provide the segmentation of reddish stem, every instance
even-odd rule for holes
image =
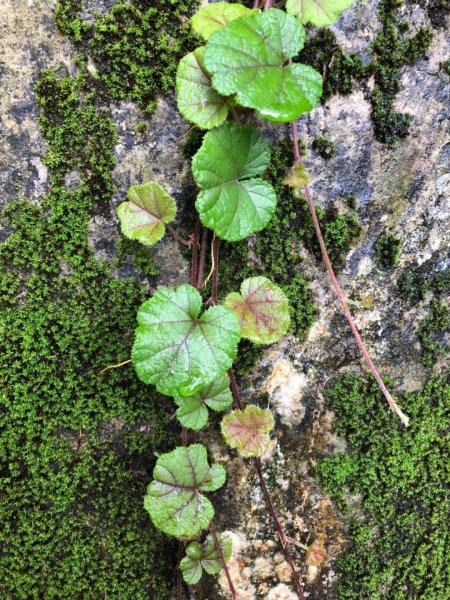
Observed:
[[[195,288],[197,283],[198,251],[198,241],[201,224],[199,218],[195,225],[194,231],[192,235],[192,249],[191,272],[191,285]]]
[[[394,400],[385,385],[363,342],[352,316],[348,308],[345,296],[336,277],[330,260],[328,254],[321,230],[320,225],[310,191],[309,186],[306,184],[304,188],[309,210],[313,220],[315,230],[319,243],[324,263],[342,307],[343,312],[349,324],[357,343],[390,407],[400,418],[404,425],[408,427],[409,419],[402,411]],[[301,164],[301,159],[299,150],[298,135],[296,125],[293,121],[291,124],[295,164]]]
[[[260,458],[254,458],[254,463],[258,476],[261,488],[263,492],[264,498],[278,533],[286,559],[290,567],[298,593],[301,599],[304,600],[304,595],[302,586],[294,562],[292,555],[289,548],[286,536],[276,513],[270,494],[267,488],[262,470]],[[230,378],[230,382],[233,399],[236,406],[241,410],[243,409],[244,405],[240,395],[233,369],[229,369],[228,373]]]
[[[166,223],[165,225],[168,230],[174,238],[177,241],[183,245],[190,247],[192,242],[190,241],[192,240],[186,240],[179,235],[178,233],[170,224]]]
[[[219,258],[220,242],[220,238],[215,237],[213,241],[213,248],[212,252],[214,267],[212,278],[212,282],[210,303],[214,305],[217,304],[218,298],[218,277],[219,269],[218,271]]]
[[[178,547],[178,558],[176,572],[176,596],[177,600],[182,600],[183,596],[182,575],[179,566],[183,555],[184,545],[180,540]]]
[[[238,596],[233,584],[224,555],[223,554],[222,548],[219,541],[217,536],[215,527],[213,522],[211,522],[209,528],[214,541],[215,545],[217,551],[228,582],[229,588],[233,598],[233,600],[238,600]]]
[[[200,289],[203,283],[206,252],[207,246],[208,230],[205,228],[203,228],[202,235],[201,244],[200,255],[197,280],[196,289]]]

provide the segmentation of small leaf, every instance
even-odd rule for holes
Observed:
[[[192,538],[208,527],[214,515],[214,510],[212,504],[202,493],[218,490],[225,483],[225,470],[221,465],[215,464],[209,467],[206,448],[200,444],[194,444],[187,447],[177,447],[172,451],[159,457],[156,463],[153,473],[154,480],[149,484],[144,501],[144,505],[156,527],[171,536]]]
[[[221,375],[223,376],[203,388],[193,396],[187,397],[176,395],[175,400],[179,407],[176,413],[176,415],[183,427],[197,430],[205,426],[208,420],[208,411],[207,406],[213,410],[218,411],[226,410],[232,403],[232,397],[229,385],[229,379],[227,375]]]
[[[213,539],[209,534],[201,546],[198,542],[191,542],[186,548],[186,556],[180,561],[180,568],[182,572],[184,581],[190,585],[195,585],[201,578],[203,569],[209,574],[213,575],[218,573],[222,568],[222,564]],[[232,550],[232,542],[230,538],[223,539],[222,536],[218,535],[219,542],[226,562],[231,558]]]
[[[298,18],[302,24],[311,23],[318,27],[324,27],[333,24],[338,18],[343,11],[351,6],[354,0],[287,0],[286,7],[287,13]]]
[[[202,300],[198,291],[190,285],[184,284],[175,289],[161,288],[155,292],[152,298],[143,304],[138,311],[138,326],[132,351],[132,358],[137,374],[144,383],[154,384],[162,394],[191,396],[204,386],[210,383],[230,368],[237,352],[237,344],[240,338],[240,325],[235,315],[225,307],[213,306],[200,315]]]
[[[289,303],[283,291],[275,284],[266,277],[259,276],[246,279],[241,286],[241,293],[230,293],[226,298],[224,304],[240,319],[242,336],[257,344],[269,344],[280,340],[288,329],[290,320],[289,313]]]
[[[165,232],[164,224],[172,221],[176,213],[176,202],[157,182],[149,182],[131,186],[128,191],[128,201],[121,203],[117,210],[123,234],[130,239],[137,240],[146,245],[152,245],[162,238]]]
[[[244,457],[257,456],[262,456],[267,449],[270,439],[268,433],[273,429],[274,423],[273,417],[270,410],[260,408],[253,405],[247,405],[244,410],[237,410],[233,411],[224,417],[221,426],[222,432],[227,443],[231,447],[237,449],[239,454]]]
[[[271,185],[257,176],[264,174],[270,162],[270,151],[268,145],[256,129],[233,123],[226,123],[219,128],[207,133],[200,148],[193,158],[192,165],[193,176],[200,190],[196,203],[196,207],[203,224],[214,231],[218,236],[228,241],[240,240],[265,227],[269,221],[276,207],[276,195]]]
[[[304,187],[309,181],[309,177],[305,170],[304,164],[300,163],[299,164],[292,166],[288,174],[285,178],[282,183],[285,185],[298,189]]]
[[[194,32],[200,35],[206,40],[210,37],[213,32],[226,26],[232,21],[240,17],[249,15],[256,11],[239,4],[230,4],[226,2],[218,2],[216,3],[202,6],[192,18],[191,22]]]
[[[176,78],[177,103],[180,113],[188,120],[192,122],[202,129],[210,129],[219,125],[226,119],[228,113],[227,98],[219,95],[212,87],[210,78],[205,69],[203,60],[205,48],[201,47],[183,57],[179,63]]]
[[[237,103],[245,107],[256,109],[261,116],[271,121],[289,122],[316,106],[322,92],[322,76],[311,67],[296,63],[287,65],[288,59],[296,56],[303,46],[305,34],[304,29],[296,19],[277,9],[271,9],[262,13],[258,13],[232,21],[228,26],[213,33],[207,43],[204,57],[206,69],[211,73],[213,87],[224,96],[235,94]]]

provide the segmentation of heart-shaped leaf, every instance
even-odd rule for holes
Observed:
[[[143,245],[153,245],[165,234],[165,225],[174,219],[176,212],[176,202],[156,181],[131,186],[128,191],[128,201],[121,203],[117,209],[122,231],[125,236],[131,239],[140,241]]]
[[[235,124],[226,123],[219,128],[207,133],[200,148],[193,158],[192,165],[193,176],[200,190],[196,203],[196,207],[203,224],[214,231],[218,236],[228,241],[240,240],[265,227],[269,221],[276,207],[276,195],[271,185],[259,177],[267,169],[270,159],[270,148],[256,129]]]
[[[322,93],[322,76],[311,67],[300,64],[287,64],[289,59],[298,54],[304,43],[304,29],[296,19],[277,9],[271,9],[262,13],[258,13],[232,21],[228,26],[213,33],[206,45],[205,58],[205,66],[212,75],[212,85],[222,96],[236,94],[236,102],[242,106],[256,109],[262,117],[272,121],[290,121],[315,107]]]
[[[237,18],[251,14],[255,11],[240,4],[230,4],[226,2],[218,2],[213,4],[209,4],[201,7],[191,19],[191,24],[194,32],[200,35],[206,40],[218,29],[225,27],[229,23]]]
[[[149,484],[144,501],[144,505],[156,527],[171,536],[192,538],[208,527],[214,515],[214,510],[210,501],[201,492],[209,492],[217,490],[225,483],[225,470],[221,465],[215,464],[209,467],[206,448],[200,444],[194,444],[187,447],[177,447],[172,451],[159,457],[156,463],[153,473],[154,480]]]
[[[138,326],[132,351],[132,358],[137,374],[144,383],[154,384],[160,392],[169,395],[192,395],[202,387],[210,383],[230,368],[237,352],[237,344],[240,338],[240,328],[239,321],[233,313],[224,307],[213,306],[200,315],[202,300],[198,290],[187,284],[182,284],[175,289],[163,288],[158,289],[150,300],[146,301],[140,308],[137,316]]]
[[[210,77],[205,69],[203,60],[205,48],[201,47],[183,57],[178,66],[176,79],[177,101],[179,111],[186,119],[192,122],[202,129],[210,129],[219,125],[226,119],[228,112],[227,99],[217,93],[212,87]]]
[[[204,387],[198,392],[192,396],[186,397],[178,395],[174,398],[179,407],[176,413],[177,418],[184,427],[196,430],[200,429],[205,426],[208,420],[208,407],[215,411],[222,411],[227,409],[232,403],[232,397],[230,389],[229,377],[225,374],[210,384]]]
[[[266,277],[260,276],[246,279],[241,285],[241,293],[230,293],[226,298],[224,304],[240,319],[242,336],[257,344],[269,344],[280,340],[288,329],[290,320],[288,299],[279,287]]]
[[[205,541],[201,544],[196,541],[192,542],[186,547],[185,556],[180,562],[180,568],[185,582],[190,585],[196,585],[201,578],[203,569],[210,575],[217,574],[222,568],[222,564],[213,539],[212,535],[208,535]],[[232,551],[232,542],[230,538],[217,535],[225,561],[228,562],[231,557]]]
[[[344,10],[350,7],[354,0],[287,0],[286,7],[287,13],[296,17],[302,24],[311,23],[318,27],[322,27],[333,24]]]
[[[221,428],[225,440],[230,447],[235,448],[242,457],[262,456],[267,449],[270,439],[268,433],[273,429],[274,423],[273,417],[270,410],[260,408],[253,405],[247,405],[244,410],[236,410],[226,415],[222,421]]]

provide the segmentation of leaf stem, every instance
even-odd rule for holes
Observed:
[[[202,287],[204,275],[204,271],[206,254],[207,245],[208,231],[206,228],[203,228],[202,235],[201,244],[200,255],[197,280],[196,288],[199,289]]]
[[[215,546],[217,551],[228,582],[229,588],[233,598],[233,600],[238,600],[238,596],[233,584],[228,568],[222,549],[221,545],[218,539],[214,523],[211,521],[209,528],[214,541]]]
[[[287,537],[282,527],[275,510],[272,499],[265,482],[260,459],[256,457],[253,461],[259,480],[266,504],[268,508],[278,533],[283,549],[285,557],[290,567],[299,596],[303,600],[304,596],[302,585],[294,563],[292,555],[289,549]],[[232,394],[235,405],[242,411],[244,405],[240,395],[233,369],[229,369],[228,374],[229,374]]]
[[[109,370],[119,368],[131,362],[131,359],[129,359],[117,364],[109,365],[97,373],[97,376],[99,376]]]
[[[198,252],[198,241],[200,230],[201,224],[199,219],[197,219],[192,236],[192,248],[191,271],[191,285],[195,288],[197,284]]]
[[[177,241],[183,245],[190,247],[192,243],[192,241],[190,240],[186,240],[181,236],[178,233],[169,223],[166,223],[165,225],[167,229],[171,234],[174,238]]]
[[[370,355],[365,346],[347,305],[346,299],[334,272],[326,247],[321,230],[320,225],[312,198],[308,184],[303,187],[306,197],[308,206],[314,225],[315,230],[319,243],[324,263],[342,307],[343,312],[349,324],[358,346],[361,351],[390,407],[399,417],[401,421],[405,426],[409,426],[409,418],[404,414],[391,395],[384,383]],[[299,150],[298,135],[297,128],[294,121],[291,124],[295,164],[301,164],[301,159]]]

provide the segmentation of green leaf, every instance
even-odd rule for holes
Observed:
[[[203,388],[193,396],[187,397],[176,395],[174,399],[179,406],[176,415],[183,427],[197,430],[205,426],[208,420],[208,407],[215,411],[222,411],[227,409],[232,403],[232,397],[229,385],[229,377],[225,374],[218,379]]]
[[[354,0],[287,0],[286,7],[287,13],[298,18],[302,24],[311,23],[318,27],[322,27],[330,25],[334,23],[342,12],[351,6]]]
[[[200,35],[206,40],[217,30],[226,26],[232,21],[240,17],[249,15],[256,11],[239,4],[230,4],[226,2],[219,2],[201,7],[197,13],[192,17],[191,22],[194,32]]]
[[[267,449],[270,439],[268,433],[273,429],[274,423],[273,417],[269,409],[262,409],[253,405],[247,405],[244,410],[237,410],[233,411],[224,417],[221,425],[222,433],[227,444],[232,448],[236,448],[239,454],[244,457],[258,456],[262,456]]]
[[[207,42],[204,60],[206,68],[212,75],[212,86],[222,95],[236,94],[236,102],[245,107],[256,109],[261,116],[269,120],[282,122],[294,120],[303,113],[309,111],[316,106],[322,92],[322,76],[311,67],[300,64],[287,64],[289,58],[296,56],[303,46],[305,33],[303,28],[295,18],[277,9],[271,9],[266,11],[232,21],[226,28],[216,31]]]
[[[160,392],[169,395],[192,395],[202,387],[210,383],[231,367],[237,351],[237,344],[240,338],[240,326],[238,320],[232,312],[223,307],[213,306],[200,315],[202,300],[198,291],[190,285],[184,284],[175,289],[163,288],[158,289],[150,300],[146,301],[140,308],[137,316],[138,324],[132,354],[132,358],[137,374],[144,383],[155,384]]]
[[[241,285],[241,293],[230,293],[226,298],[224,304],[240,319],[242,336],[257,344],[269,344],[280,340],[287,331],[290,321],[288,300],[283,291],[279,287],[266,277],[259,276],[245,279]]]
[[[210,129],[219,125],[226,119],[228,113],[227,98],[219,95],[212,87],[210,78],[204,67],[203,59],[205,48],[201,47],[183,57],[178,66],[176,80],[177,102],[180,113],[188,120],[192,122],[202,129]]]
[[[282,184],[298,189],[304,187],[309,181],[309,177],[302,162],[291,167],[290,171],[283,181]]]
[[[221,465],[215,464],[209,467],[206,448],[200,444],[194,444],[187,447],[177,447],[172,451],[159,457],[156,463],[153,473],[154,479],[148,487],[144,502],[145,509],[149,512],[154,525],[168,535],[179,537],[194,537],[209,525],[214,515],[214,510],[212,504],[202,493],[218,490],[225,482],[225,470]]]
[[[203,224],[214,231],[218,236],[228,241],[240,240],[265,227],[269,221],[276,207],[276,195],[271,185],[257,176],[263,174],[270,162],[270,148],[257,130],[234,123],[226,123],[219,128],[206,134],[201,147],[193,158],[192,165],[193,176],[200,190],[196,203],[196,207]]]
[[[122,233],[128,238],[139,241],[145,245],[152,245],[162,238],[165,232],[165,224],[173,220],[176,213],[176,202],[157,182],[149,182],[131,186],[128,191],[128,201],[121,203],[117,209],[117,213],[120,221]]]
[[[180,562],[180,568],[185,582],[190,585],[196,585],[201,578],[203,569],[211,575],[217,574],[222,568],[222,564],[213,539],[212,535],[208,535],[205,541],[201,545],[196,541],[192,542],[187,546],[185,551],[186,555]],[[232,543],[231,538],[224,538],[218,534],[218,538],[221,548],[226,563],[230,560],[232,552]]]

